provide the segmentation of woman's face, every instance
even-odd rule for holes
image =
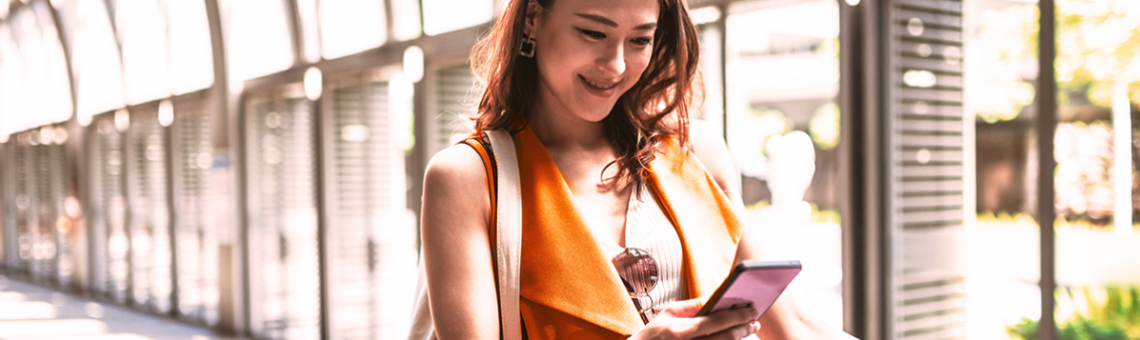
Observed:
[[[551,7],[542,9],[534,19],[527,19],[526,31],[536,40],[535,56],[539,70],[540,90],[543,107],[564,112],[590,122],[598,122],[607,116],[620,96],[636,84],[650,61],[659,10],[658,0],[556,0]],[[539,6],[532,1],[532,6]]]

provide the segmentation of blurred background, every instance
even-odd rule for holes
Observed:
[[[87,337],[140,339],[238,337],[273,339],[403,339],[407,334],[419,260],[419,211],[423,171],[433,154],[472,132],[467,119],[479,95],[466,58],[508,1],[504,0],[0,0],[0,311],[0,323],[0,338]],[[749,226],[764,234],[770,258],[802,260],[805,269],[789,290],[809,313],[864,339],[1140,339],[1140,171],[1140,2],[1133,0],[766,0],[688,0],[690,13],[700,32],[705,104],[694,115],[719,127],[740,170]],[[109,326],[141,320],[159,325],[137,331]],[[152,332],[166,323],[186,328],[180,332]]]

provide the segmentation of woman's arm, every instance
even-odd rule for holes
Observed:
[[[497,339],[499,335],[499,322],[494,274],[489,239],[489,223],[490,199],[483,162],[479,155],[467,145],[455,145],[435,155],[426,169],[421,220],[422,245],[433,320],[438,339]]]
[[[764,339],[848,339],[852,337],[826,324],[802,310],[789,294],[783,294],[760,320],[762,327],[757,334]],[[713,126],[703,121],[693,120],[690,126],[690,139],[695,154],[713,178],[734,204],[738,212],[744,212],[740,189],[740,175],[722,137],[717,133]],[[746,224],[737,252],[735,262],[739,262],[748,259],[765,259],[766,255],[762,251],[758,237]]]

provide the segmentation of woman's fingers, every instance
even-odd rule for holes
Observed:
[[[661,314],[650,323],[642,336],[637,338],[694,339],[729,339],[738,340],[759,330],[760,326],[758,322],[759,312],[753,308],[744,308],[720,311],[706,316],[694,317],[702,306],[705,299],[693,299],[670,303]]]
[[[696,340],[739,340],[757,332],[760,328],[760,325],[758,321],[754,321],[750,323],[742,325],[738,325],[722,331],[705,336],[696,338]]]
[[[737,326],[747,326],[759,318],[759,312],[753,308],[740,308],[736,309],[726,310],[713,313],[707,316],[697,318],[698,320],[696,334],[712,334],[728,330]]]
[[[674,316],[678,317],[693,318],[696,314],[703,306],[704,299],[698,298],[688,300],[676,301],[672,302],[665,306],[664,311]]]

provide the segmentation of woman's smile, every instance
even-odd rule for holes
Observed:
[[[611,82],[607,82],[599,80],[594,80],[578,74],[579,79],[585,86],[589,93],[599,97],[608,98],[612,96],[616,92],[616,88],[620,81]]]

